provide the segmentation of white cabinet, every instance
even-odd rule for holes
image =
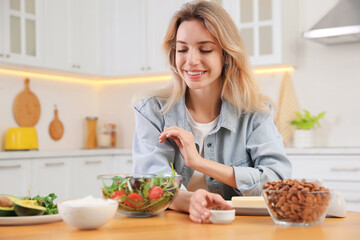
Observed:
[[[102,43],[99,42],[99,30],[102,26],[98,24],[99,14],[98,5],[101,3],[97,0],[66,0],[62,1],[54,0],[48,0],[44,2],[45,8],[44,17],[46,20],[44,24],[45,31],[44,35],[45,45],[45,67],[58,70],[62,70],[90,74],[100,74],[102,70],[101,71],[100,47]]]
[[[70,48],[68,49],[69,53],[69,66],[73,71],[90,74],[98,74],[101,72],[100,65],[101,60],[99,52],[101,43],[99,41],[99,29],[106,26],[99,25],[99,16],[98,5],[103,4],[102,1],[96,0],[69,0],[69,11],[70,15],[69,34],[69,38]]]
[[[69,15],[69,2],[64,0],[65,1],[53,0],[46,0],[44,3],[44,9],[47,9],[44,12],[44,19],[47,21],[44,21],[44,67],[51,69],[63,70],[67,71],[72,70],[70,60],[69,54],[70,50],[69,31],[70,22]]]
[[[72,189],[71,198],[80,198],[85,197],[91,195],[94,197],[101,197],[101,181],[97,180],[97,176],[103,174],[107,174],[111,173],[113,165],[113,156],[85,156],[83,157],[78,157],[74,158],[71,168],[72,174]]]
[[[129,153],[129,155],[118,155],[114,156],[114,169],[112,173],[115,174],[132,174],[132,170],[133,162],[132,157]]]
[[[349,155],[343,154],[329,154],[323,153],[319,154],[295,154],[293,153],[288,155],[293,167],[293,178],[302,179],[300,178],[314,179],[318,179],[322,180],[325,187],[341,192],[344,196],[348,210],[360,211],[360,154],[355,154]]]
[[[104,76],[122,76],[169,73],[170,71],[167,65],[167,60],[161,46],[171,17],[187,0],[154,0],[150,1],[144,0],[123,1],[113,0],[102,1],[96,0],[1,0],[0,4],[0,62],[21,64],[49,69],[50,74],[57,70]],[[34,8],[27,7],[34,2]]]
[[[32,160],[31,185],[31,195],[34,196],[38,194],[45,196],[51,193],[55,193],[58,197],[58,201],[66,199],[70,197],[71,189],[73,183],[71,179],[71,158],[51,158],[47,159],[36,159]]]
[[[26,196],[30,187],[31,173],[31,160],[1,160],[0,163],[0,194],[5,194],[15,196],[17,197]]]
[[[42,35],[43,31],[42,26],[43,0],[4,0],[0,2],[0,47],[0,61],[8,63],[24,64],[34,66],[43,66]]]
[[[170,72],[165,55],[162,49],[162,42],[164,37],[171,17],[177,9],[178,11],[184,1],[180,0],[175,0],[171,1],[165,0],[154,0],[150,1],[142,0],[135,0],[131,1],[114,1],[109,3],[108,9],[102,12],[113,14],[104,17],[106,23],[105,26],[110,26],[108,30],[104,27],[102,35],[107,37],[103,40],[108,48],[104,51],[108,53],[106,61],[108,66],[105,71],[105,75],[132,75],[145,74],[166,73]]]
[[[30,193],[32,197],[38,195],[45,196],[51,193],[55,193],[58,197],[56,201],[58,202],[65,199],[85,197],[89,195],[96,197],[101,197],[101,181],[96,179],[98,175],[107,174],[132,174],[132,164],[131,151],[127,150],[118,150],[112,149],[106,150],[83,150],[64,153],[60,152],[58,153],[32,152],[28,154],[12,152],[8,152],[0,155],[0,194],[5,194],[22,197],[26,196]]]
[[[229,13],[237,25],[249,53],[251,62],[254,66],[271,65],[297,65],[297,50],[298,26],[298,10],[299,0],[292,1],[274,0],[241,0],[237,1],[229,0],[218,1]]]

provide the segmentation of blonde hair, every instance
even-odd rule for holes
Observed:
[[[155,96],[167,102],[161,110],[162,114],[168,112],[175,103],[185,94],[187,87],[177,70],[175,58],[176,56],[176,36],[178,28],[182,22],[194,19],[200,20],[211,34],[217,39],[223,51],[225,65],[224,63],[222,74],[222,78],[223,84],[221,96],[236,107],[240,116],[241,111],[252,111],[267,110],[267,106],[264,104],[265,98],[262,94],[259,85],[252,75],[252,70],[250,66],[247,51],[236,26],[227,12],[221,7],[214,3],[206,1],[196,1],[184,4],[180,10],[174,14],[170,22],[163,44],[173,76],[173,80],[169,86],[156,92]]]

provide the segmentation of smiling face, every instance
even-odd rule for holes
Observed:
[[[191,90],[204,89],[217,89],[217,90],[221,89],[221,74],[224,62],[223,57],[222,50],[216,38],[209,32],[201,21],[193,19],[181,23],[177,31],[176,46],[176,66],[180,75],[187,85]]]

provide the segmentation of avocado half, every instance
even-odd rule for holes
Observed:
[[[6,207],[0,206],[0,215],[1,217],[6,216],[16,216],[16,214],[14,210],[14,205],[12,207]],[[14,196],[2,194],[0,194],[0,197],[6,198],[10,199],[13,203],[20,200],[20,199]]]
[[[14,210],[17,216],[33,216],[42,215],[45,213],[46,209],[47,208],[38,205],[36,200],[21,200],[14,202]]]

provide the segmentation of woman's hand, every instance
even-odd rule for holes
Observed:
[[[170,138],[174,140],[177,145],[184,160],[187,166],[194,168],[203,158],[199,155],[195,145],[194,138],[192,133],[181,128],[177,126],[173,126],[166,129],[161,133],[159,137],[159,141],[160,143],[165,142],[166,138]]]
[[[221,207],[223,209],[232,209],[232,207],[228,204],[226,202],[220,195],[215,193],[211,193],[205,190],[201,189],[200,189],[196,191],[195,191],[193,195],[191,196],[190,201],[189,212],[189,216],[191,220],[198,223],[202,223],[209,219],[210,215],[209,207],[210,208],[217,206]]]

